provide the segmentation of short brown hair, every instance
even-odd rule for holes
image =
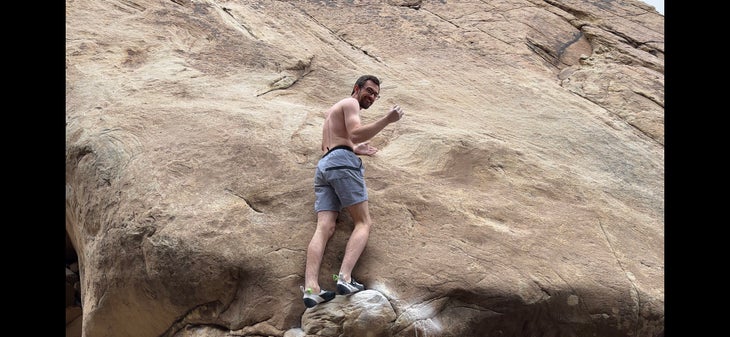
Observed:
[[[355,83],[356,84],[358,88],[362,88],[368,80],[372,81],[374,83],[379,86],[380,86],[380,81],[376,76],[372,75],[363,75],[359,77]],[[353,89],[350,95],[354,94],[354,87]]]

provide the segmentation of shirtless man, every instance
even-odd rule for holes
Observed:
[[[336,219],[343,208],[348,211],[354,223],[354,228],[348,241],[337,279],[337,291],[341,296],[364,290],[364,286],[353,279],[351,273],[367,243],[372,222],[368,208],[368,196],[364,179],[364,169],[361,159],[356,155],[373,155],[379,150],[369,144],[369,140],[390,124],[402,119],[403,112],[397,104],[384,117],[365,125],[361,125],[360,110],[367,109],[379,98],[380,82],[376,76],[364,75],[357,79],[350,96],[339,101],[325,112],[321,149],[325,154],[319,161],[315,172],[314,185],[316,199],[317,225],[307,251],[305,275],[305,284],[302,288],[305,307],[310,308],[318,304],[332,300],[335,296],[335,292],[321,289],[318,282],[319,272],[326,244],[335,232]]]

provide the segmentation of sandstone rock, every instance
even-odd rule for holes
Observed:
[[[338,296],[333,300],[306,310],[302,316],[302,328],[308,335],[323,336],[379,337],[392,335],[390,331],[391,323],[395,321],[397,317],[387,298],[377,291],[371,290],[366,290],[347,296]]]
[[[100,337],[328,336],[326,331],[359,331],[357,316],[375,323],[374,332],[395,336],[662,336],[664,325],[664,17],[637,0],[595,1],[337,1],[67,0],[66,5],[66,232],[73,251],[65,253],[78,259],[83,315],[67,326],[67,336]],[[380,116],[397,103],[407,112],[403,120],[372,139],[378,155],[363,158],[374,225],[368,245],[353,274],[377,301],[375,309],[362,310],[368,301],[331,302],[315,320],[301,302],[305,252],[315,224],[312,179],[319,152],[322,111],[350,93],[356,77],[369,72],[382,78],[381,99],[362,114],[365,122]],[[324,256],[320,284],[334,287],[329,274],[336,273],[352,224],[344,213]]]

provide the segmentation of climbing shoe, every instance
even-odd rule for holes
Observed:
[[[351,277],[351,281],[349,283],[345,281],[341,274],[337,275],[333,275],[333,279],[337,280],[337,290],[340,295],[346,295],[354,293],[361,291],[365,289],[364,285],[359,283],[355,281],[355,279]]]
[[[303,299],[304,303],[307,308],[311,308],[321,303],[327,302],[335,298],[335,292],[322,290],[318,294],[314,294],[311,288],[304,289],[304,286],[299,286],[303,293]]]

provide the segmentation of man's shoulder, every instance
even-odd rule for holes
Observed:
[[[346,111],[359,111],[360,105],[359,107],[359,103],[356,98],[351,97],[347,97],[342,99],[338,102],[335,104],[335,108],[339,110]]]
[[[337,101],[336,105],[358,105],[358,101],[354,98],[350,96],[342,99],[338,102]]]
[[[325,114],[326,117],[333,115],[339,115],[339,116],[343,115],[346,111],[350,111],[359,107],[357,100],[351,97],[347,97],[342,99],[334,104],[329,108]],[[342,117],[337,117],[340,118]]]

